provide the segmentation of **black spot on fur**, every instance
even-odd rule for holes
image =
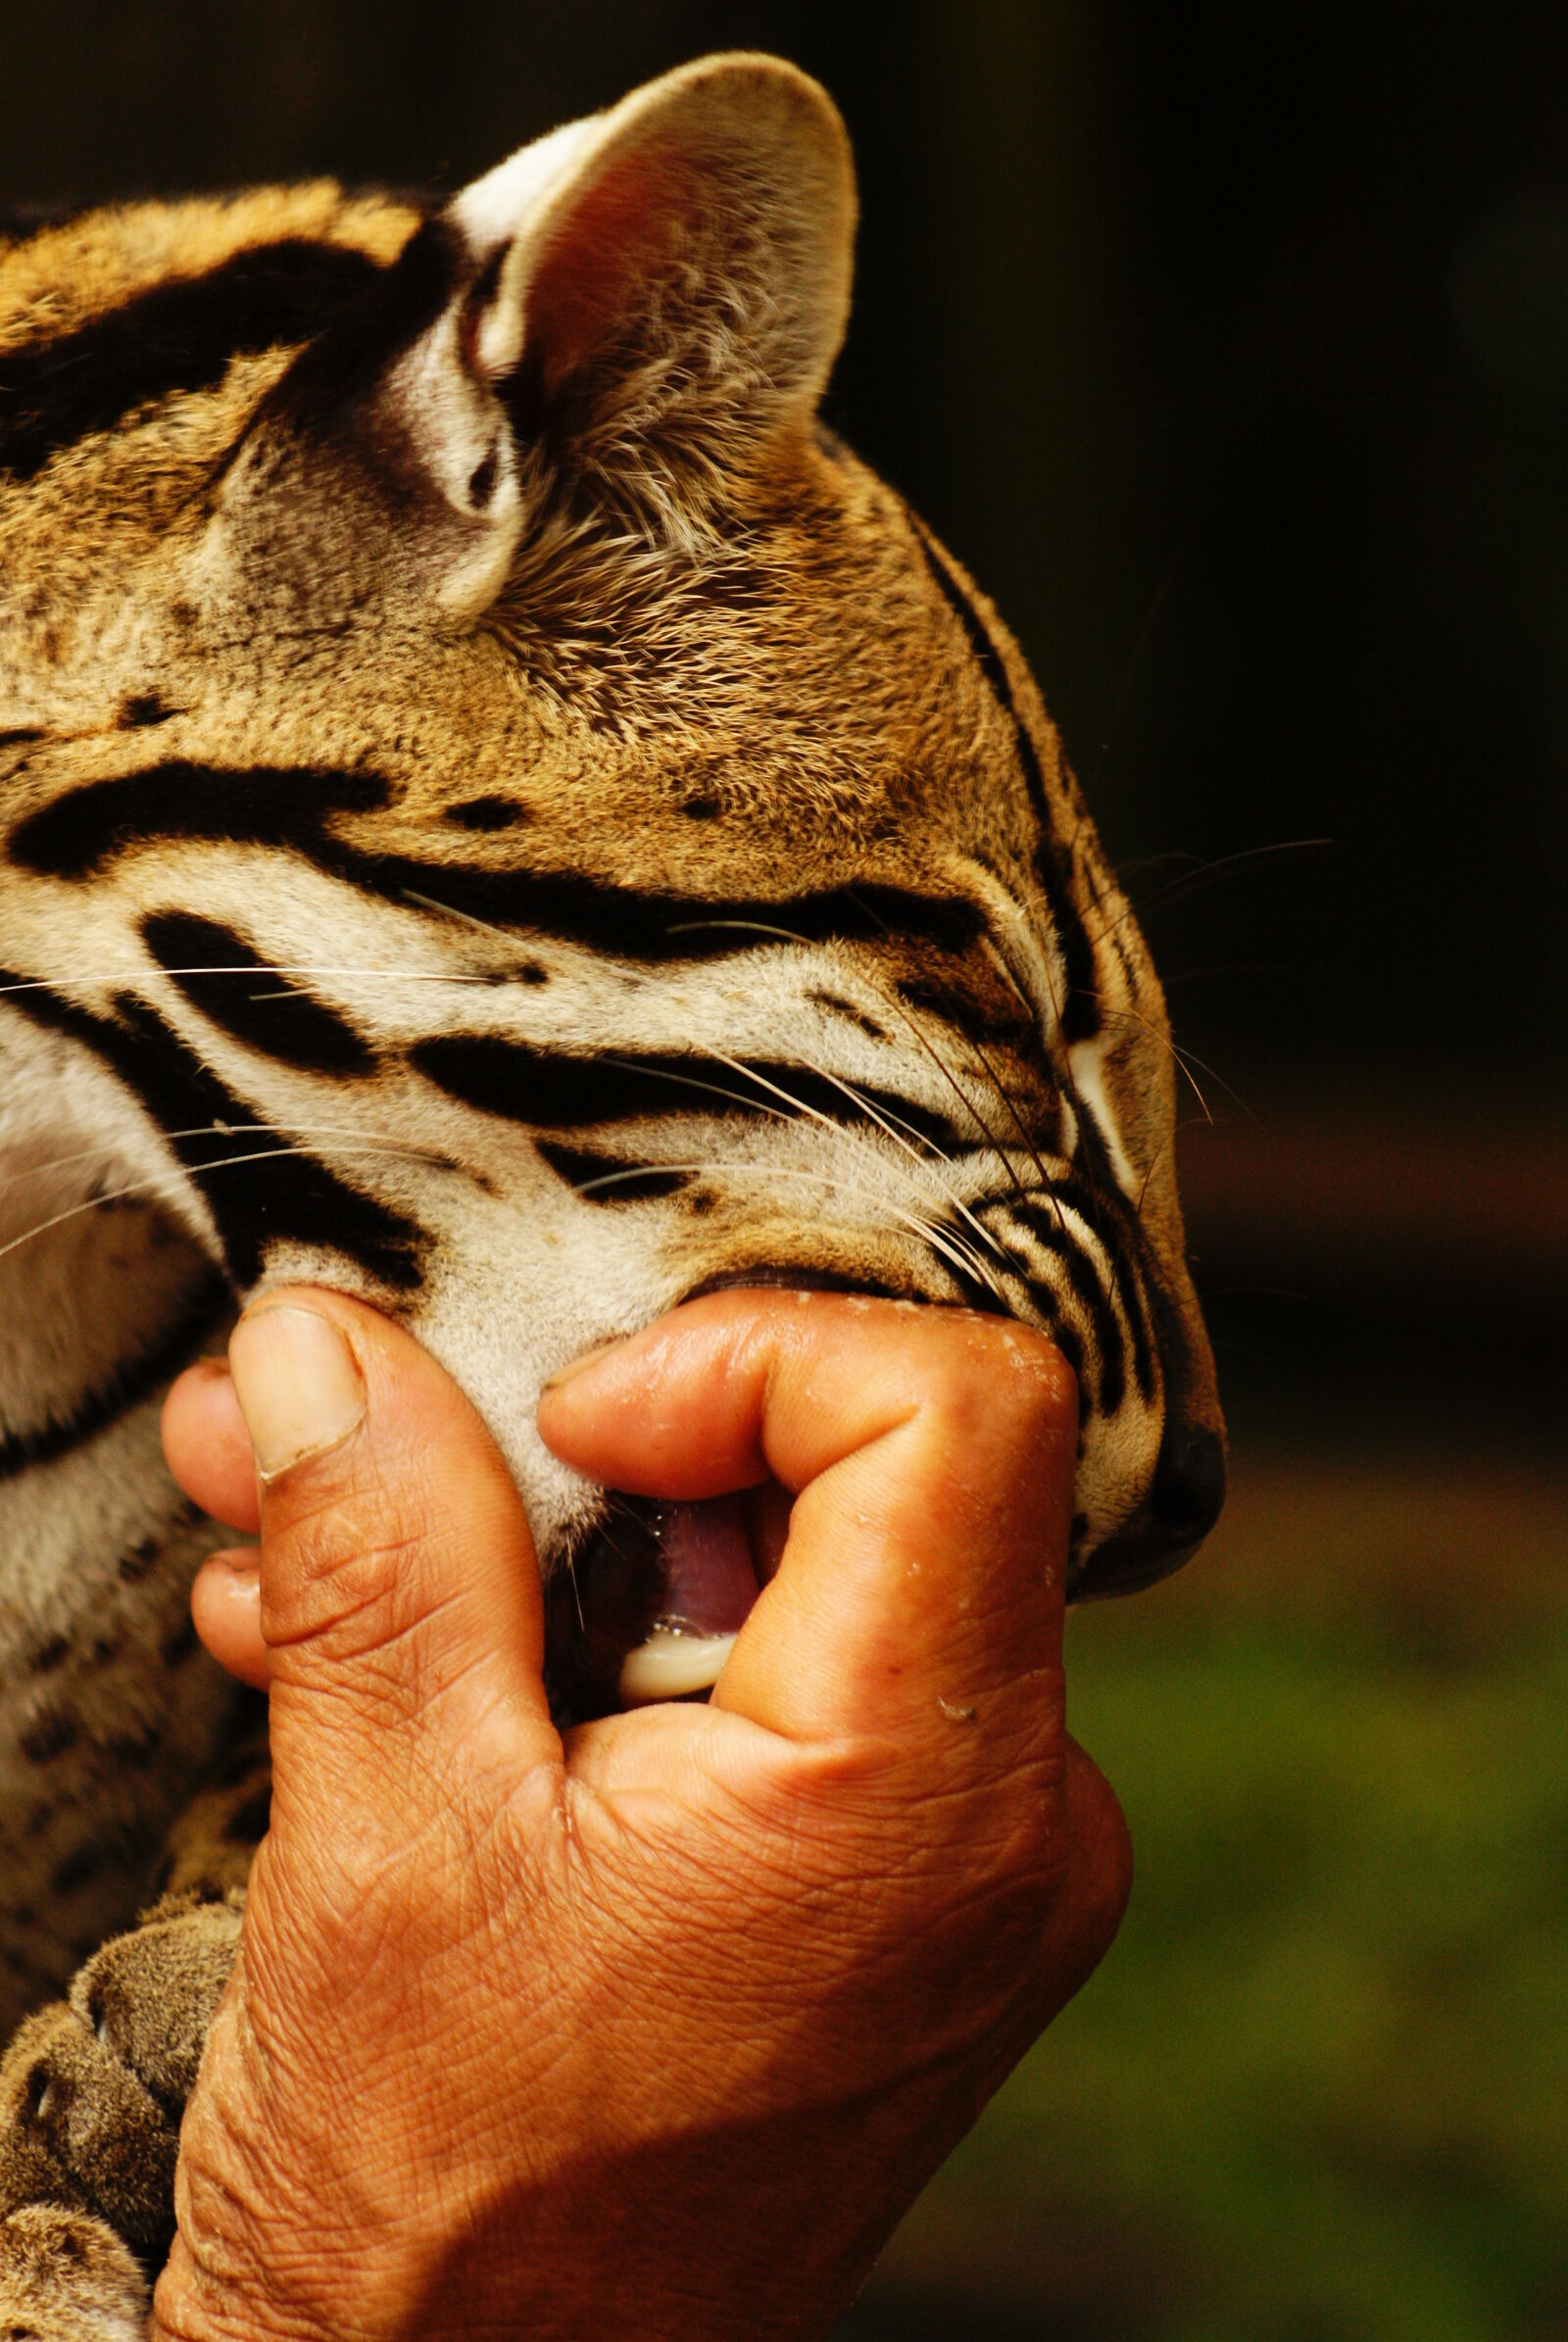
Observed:
[[[686,1173],[641,1166],[605,1154],[569,1148],[552,1141],[536,1141],[537,1150],[554,1171],[587,1202],[609,1206],[622,1205],[677,1194],[686,1185]]]
[[[131,410],[174,394],[211,390],[220,382],[233,356],[310,340],[345,303],[359,300],[386,273],[367,254],[322,242],[294,237],[243,250],[201,275],[164,280],[65,333],[22,344],[7,353],[0,419],[0,471],[24,480],[34,477],[57,452],[90,434],[111,428]]]
[[[688,819],[704,821],[715,818],[721,811],[721,804],[715,797],[693,797],[681,804],[680,810]]]
[[[887,1041],[887,1031],[874,1017],[848,999],[824,989],[814,989],[807,993],[807,1000],[830,1013],[851,1022],[868,1037],[879,1042]]]
[[[121,1557],[117,1566],[118,1575],[124,1584],[136,1584],[146,1577],[157,1561],[161,1547],[160,1541],[155,1536],[147,1536]]]
[[[529,806],[499,795],[488,795],[449,805],[444,809],[442,818],[449,823],[467,830],[484,833],[495,832],[521,825],[533,819]]]
[[[159,1656],[165,1667],[176,1668],[192,1657],[200,1646],[193,1621],[187,1612],[159,1644]]]
[[[92,1844],[82,1846],[67,1857],[56,1867],[51,1876],[51,1887],[58,1894],[71,1895],[91,1883],[102,1875],[107,1859],[107,1850]]]
[[[142,934],[153,956],[170,974],[180,993],[210,1020],[248,1047],[296,1069],[344,1076],[368,1075],[376,1066],[376,1054],[341,1013],[270,969],[253,950],[225,926],[183,912],[153,913],[142,920]]]
[[[149,1721],[137,1728],[112,1734],[106,1743],[107,1752],[117,1764],[133,1770],[146,1768],[158,1756],[162,1742],[162,1736],[157,1725]]]
[[[121,728],[144,728],[158,725],[171,720],[176,711],[169,707],[155,692],[135,696],[126,702],[121,712]]]
[[[25,1663],[28,1674],[42,1676],[56,1671],[69,1654],[73,1646],[68,1636],[58,1634],[37,1644],[28,1655]]]
[[[57,1710],[43,1713],[19,1735],[18,1745],[21,1752],[30,1763],[47,1764],[74,1746],[80,1738],[80,1720],[65,1711]]]
[[[23,726],[0,731],[0,748],[31,744],[43,739],[45,735],[41,728]]]

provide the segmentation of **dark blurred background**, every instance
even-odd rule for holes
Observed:
[[[1568,1570],[1563,1445],[1568,1252],[1568,10],[1541,5],[1256,7],[1240,0],[727,5],[721,0],[573,0],[573,6],[288,0],[270,6],[0,4],[0,198],[79,198],[315,173],[450,189],[541,130],[705,48],[753,44],[786,52],[828,82],[857,141],[863,206],[857,310],[829,410],[995,594],[1031,658],[1153,942],[1190,1069],[1183,1180],[1234,1433],[1234,1505],[1204,1559],[1168,1590],[1074,1624],[1074,1721],[1124,1791],[1143,1864],[1139,1893],[1118,1950],[905,2226],[853,2330],[1185,2338],[1527,2337],[1568,2334]]]

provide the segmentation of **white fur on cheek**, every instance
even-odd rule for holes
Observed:
[[[1104,1079],[1102,1044],[1097,1041],[1077,1044],[1068,1052],[1073,1083],[1081,1100],[1090,1108],[1102,1138],[1119,1187],[1128,1196],[1136,1195],[1136,1183],[1116,1120],[1109,1105]]]

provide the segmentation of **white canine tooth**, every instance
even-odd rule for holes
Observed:
[[[622,1701],[631,1706],[673,1699],[713,1685],[736,1639],[735,1633],[711,1635],[681,1635],[660,1626],[623,1661],[618,1687]]]

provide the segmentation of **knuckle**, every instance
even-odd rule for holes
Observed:
[[[424,1594],[425,1523],[402,1516],[373,1494],[323,1507],[263,1546],[263,1625],[269,1641],[332,1638],[360,1649],[390,1639],[416,1621]]]
[[[944,1313],[932,1313],[922,1364],[923,1397],[933,1411],[968,1431],[983,1432],[987,1444],[1031,1449],[1041,1444],[1070,1444],[1076,1437],[1078,1400],[1076,1381],[1064,1357],[1046,1335],[1014,1323],[970,1316],[943,1323]]]

